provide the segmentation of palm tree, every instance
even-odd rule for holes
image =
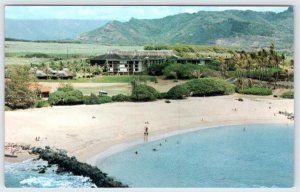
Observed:
[[[217,56],[216,58],[217,60],[220,64],[219,68],[220,68],[221,75],[225,78],[226,77],[226,73],[228,69],[228,67],[223,56]]]
[[[281,55],[278,54],[275,49],[275,45],[273,42],[269,48],[270,56],[269,54],[270,60],[270,65],[271,67],[275,67],[276,69],[276,75],[274,83],[274,87],[276,87],[279,75],[280,65],[281,63],[282,65],[282,60],[283,62],[285,58],[283,54]]]
[[[243,66],[243,57],[241,53],[237,54],[239,53],[234,52],[232,58],[235,65],[237,78],[237,82],[238,86],[241,86],[239,87],[243,88],[243,74],[242,70]]]

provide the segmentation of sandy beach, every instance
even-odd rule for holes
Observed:
[[[269,97],[262,98],[252,97],[243,97],[243,102],[237,100],[240,96],[236,94],[229,96],[190,98],[183,100],[172,100],[169,104],[162,100],[153,102],[141,103],[126,102],[122,103],[112,103],[100,105],[55,106],[46,108],[11,111],[5,112],[5,143],[29,144],[32,146],[49,146],[67,150],[69,155],[73,155],[81,161],[85,161],[115,145],[143,138],[145,122],[149,121],[149,138],[176,131],[194,128],[203,128],[213,126],[233,124],[258,123],[294,123],[278,111],[294,112],[294,100],[273,98]],[[35,137],[39,137],[38,142]],[[9,161],[9,157],[5,159]]]

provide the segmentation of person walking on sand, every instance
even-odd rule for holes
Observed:
[[[149,121],[145,122],[145,126],[144,133],[146,135],[148,135],[148,126],[146,126],[150,123],[148,122]]]
[[[145,126],[144,133],[145,136],[148,136],[149,132],[148,131],[148,126]]]
[[[147,142],[148,140],[148,136],[149,132],[148,131],[148,127],[149,126],[145,125],[144,132],[144,141]],[[145,124],[150,124],[147,122],[145,122]]]

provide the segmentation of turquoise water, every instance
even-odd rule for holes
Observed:
[[[51,166],[53,167],[47,169],[46,173],[41,174],[37,171],[39,167],[48,165],[47,161],[37,160],[39,161],[28,160],[18,163],[9,163],[5,162],[5,186],[12,188],[21,188],[25,187],[36,188],[70,188],[68,187],[75,188],[84,187],[86,188],[95,187],[88,177],[76,176],[69,173],[57,174],[55,172],[57,168],[56,166]]]
[[[260,125],[249,125],[229,126],[218,128],[211,128],[169,137],[167,138],[132,147],[125,151],[117,153],[106,158],[98,160],[97,165],[101,170],[132,187],[248,187],[293,187],[294,155],[293,151],[294,135],[294,130],[292,125],[280,124],[262,124]]]

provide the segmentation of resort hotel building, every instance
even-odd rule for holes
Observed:
[[[211,61],[211,57],[203,58],[185,58],[179,57],[175,54],[173,50],[144,50],[126,51],[114,50],[110,50],[105,54],[101,55],[91,58],[89,61],[91,65],[98,65],[104,67],[104,71],[113,74],[132,74],[142,72],[146,70],[150,66],[154,64],[162,64],[168,62],[185,64],[188,63],[202,65],[207,63]]]

